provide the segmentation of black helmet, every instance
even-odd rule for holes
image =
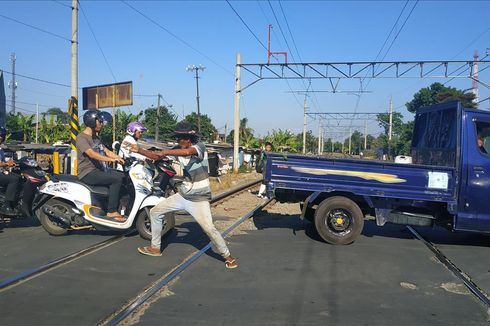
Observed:
[[[112,116],[110,113],[102,111],[96,110],[89,110],[84,114],[83,119],[84,124],[88,127],[95,129],[96,124],[96,120],[98,120],[102,123],[105,124],[110,124],[112,121]]]
[[[5,139],[7,132],[6,128],[0,126],[0,138],[1,136],[4,140]]]

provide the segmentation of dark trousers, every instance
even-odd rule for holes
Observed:
[[[118,208],[120,192],[122,185],[124,174],[116,170],[112,170],[105,172],[99,170],[95,170],[84,176],[81,180],[85,183],[89,185],[96,186],[109,186],[109,193],[107,211],[109,213],[116,212]]]
[[[21,177],[19,175],[11,173],[7,174],[0,173],[0,185],[4,185],[3,186],[7,185],[7,188],[5,193],[5,197],[6,201],[11,202],[11,203],[17,201],[17,198],[19,190],[19,185],[21,181]]]

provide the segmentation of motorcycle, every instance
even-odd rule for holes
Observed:
[[[28,157],[23,157],[19,160],[13,160],[17,164],[11,168],[10,173],[14,173],[21,176],[21,182],[18,200],[15,208],[18,213],[17,215],[2,216],[2,219],[8,218],[23,219],[33,216],[33,212],[37,206],[38,198],[38,188],[48,181],[46,174],[40,167],[35,159]],[[7,186],[0,186],[0,205],[5,205],[5,194]]]
[[[176,182],[172,179],[175,175],[175,170],[171,167],[171,162],[163,160],[153,163],[130,157],[125,159],[124,170],[126,178],[124,183],[126,194],[120,197],[120,213],[126,217],[125,222],[118,222],[105,217],[105,211],[108,195],[108,188],[88,185],[79,180],[76,176],[68,175],[54,175],[52,179],[42,186],[39,190],[42,195],[41,204],[37,211],[38,217],[43,227],[49,234],[58,236],[67,234],[71,230],[93,229],[100,230],[123,230],[135,227],[142,238],[151,240],[151,228],[149,218],[149,210],[172,191],[175,191]],[[162,236],[167,235],[175,226],[175,213],[169,213],[165,216]]]

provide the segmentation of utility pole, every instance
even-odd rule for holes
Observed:
[[[226,143],[227,131],[227,125],[225,122],[224,135],[224,143]]]
[[[319,123],[318,138],[318,155],[322,154],[321,153],[321,134],[322,132],[321,123]]]
[[[303,134],[303,154],[306,154],[306,139],[307,121],[307,93],[305,93],[304,102],[304,115]]]
[[[391,151],[392,130],[393,112],[393,108],[392,97],[390,97],[389,116],[389,126],[388,145],[388,157],[390,157]]]
[[[72,16],[71,61],[71,97],[69,101],[70,125],[71,148],[70,161],[71,173],[76,176],[77,173],[77,161],[76,138],[78,134],[79,123],[78,122],[78,0],[72,0]]]
[[[353,129],[349,128],[349,148],[348,146],[349,156],[351,153],[351,146],[352,141],[351,137],[352,135],[352,130]]]
[[[12,67],[12,79],[10,87],[11,87],[11,112],[15,114],[16,104],[16,91],[17,85],[15,77],[16,77],[15,73],[15,69],[16,57],[15,53],[12,53],[11,55]]]
[[[364,150],[368,149],[367,148],[367,129],[368,131],[367,126],[367,119],[365,122],[365,133],[364,146]]]
[[[39,122],[39,106],[37,102],[36,105],[36,121],[35,138],[35,143],[38,144],[38,138]]]
[[[157,94],[157,107],[156,116],[155,133],[155,141],[157,142],[159,139],[159,130],[160,106],[160,102],[161,94]]]
[[[199,77],[199,70],[204,71],[205,67],[201,65],[197,66],[193,65],[189,65],[186,69],[188,71],[193,71],[195,72],[196,84],[196,88],[197,94],[196,98],[197,102],[197,106],[198,124],[198,128],[199,134],[201,131],[201,121],[200,116],[199,89],[199,81],[198,83]]]
[[[233,168],[234,174],[238,174],[238,158],[239,138],[240,116],[240,99],[241,87],[240,80],[241,82],[240,75],[241,71],[240,68],[241,58],[240,53],[237,53],[236,58],[235,86],[234,112],[234,133]]]

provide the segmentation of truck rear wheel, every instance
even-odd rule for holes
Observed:
[[[335,196],[326,199],[322,201],[316,210],[314,220],[316,229],[322,239],[331,244],[340,245],[350,244],[355,241],[362,231],[364,223],[364,217],[362,212],[358,205],[355,202],[348,198],[339,196]]]

